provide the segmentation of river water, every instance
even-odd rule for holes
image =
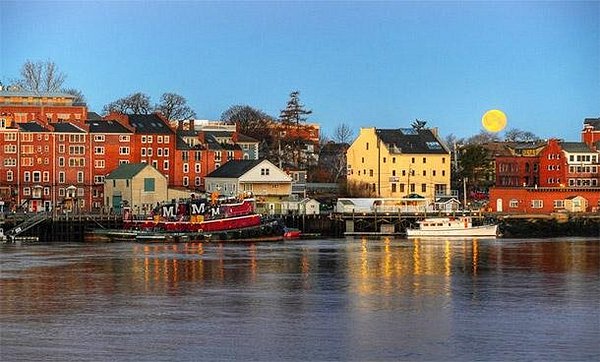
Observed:
[[[600,240],[564,238],[558,239],[438,240],[362,239],[311,240],[248,244],[143,244],[127,243],[105,244],[40,244],[0,245],[0,356],[2,361],[24,360],[69,361],[215,360],[304,361],[339,360],[347,361],[422,360],[562,360],[600,361]]]

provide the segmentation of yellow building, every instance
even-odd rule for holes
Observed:
[[[399,198],[412,194],[416,194],[435,201],[435,195],[446,195],[450,193],[450,182],[451,164],[450,153],[439,139],[437,133],[437,129],[423,129],[417,130],[412,128],[390,129],[361,128],[359,135],[349,148],[347,152],[348,186],[355,195],[392,198]]]

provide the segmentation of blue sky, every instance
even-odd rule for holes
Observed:
[[[337,124],[347,123],[357,132],[360,127],[396,128],[409,126],[415,118],[427,121],[428,126],[438,127],[443,138],[450,134],[465,138],[480,132],[482,115],[489,109],[501,109],[508,115],[508,127],[531,131],[544,138],[557,137],[577,142],[584,117],[600,117],[600,1],[445,2],[201,2],[197,1],[13,2],[2,0],[0,4],[0,78],[4,83],[18,76],[21,65],[27,60],[52,60],[68,75],[66,85],[84,91],[90,110],[100,112],[103,106],[113,100],[137,91],[146,92],[156,103],[163,92],[176,92],[186,97],[200,119],[216,119],[232,104],[247,104],[275,116],[284,108],[290,92],[299,89],[302,102],[313,111],[309,121],[320,123],[325,134],[332,135]]]

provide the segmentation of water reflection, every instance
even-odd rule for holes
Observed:
[[[600,290],[600,243],[596,240],[389,239],[374,240],[360,239],[243,244],[68,244],[0,245],[0,344],[9,359],[36,359],[63,348],[68,358],[75,344],[82,352],[75,359],[110,360],[112,356],[89,330],[91,323],[108,345],[132,353],[124,359],[165,359],[172,357],[173,339],[186,342],[182,358],[202,355],[209,359],[237,358],[273,360],[278,359],[394,359],[531,359],[551,352],[560,357],[594,357],[599,336],[597,301]],[[579,345],[583,348],[556,350],[557,338],[547,331],[559,332],[564,344]],[[475,341],[487,353],[483,357],[473,354]],[[63,341],[53,337],[66,329],[71,331]],[[540,346],[534,355],[522,354],[533,346]],[[36,348],[38,354],[26,354]],[[40,333],[46,343],[39,343]],[[156,344],[146,343],[151,338]]]

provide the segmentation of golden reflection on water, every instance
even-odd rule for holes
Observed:
[[[229,246],[218,244],[205,245],[201,243],[142,245],[134,245],[130,248],[100,249],[98,257],[89,259],[78,254],[81,250],[56,248],[34,254],[35,249],[28,249],[29,254],[14,257],[18,265],[29,264],[14,271],[7,270],[6,261],[10,254],[0,255],[4,261],[0,286],[0,309],[5,310],[18,309],[48,311],[77,301],[77,294],[101,293],[146,294],[180,293],[190,286],[202,286],[208,281],[215,283],[231,281],[235,285],[274,282],[274,288],[288,288],[295,285],[286,277],[276,282],[260,277],[266,275],[298,276],[302,288],[313,288],[319,275],[341,275],[352,290],[360,295],[409,293],[413,295],[449,294],[452,290],[452,277],[457,274],[477,276],[483,273],[496,273],[505,269],[528,269],[543,273],[562,273],[569,272],[598,274],[600,263],[598,243],[542,242],[527,242],[516,244],[474,239],[409,240],[384,238],[380,240],[341,241],[325,254],[320,248],[306,246],[299,250],[293,245],[278,244],[275,248],[253,244]],[[42,263],[63,258],[65,263]]]

